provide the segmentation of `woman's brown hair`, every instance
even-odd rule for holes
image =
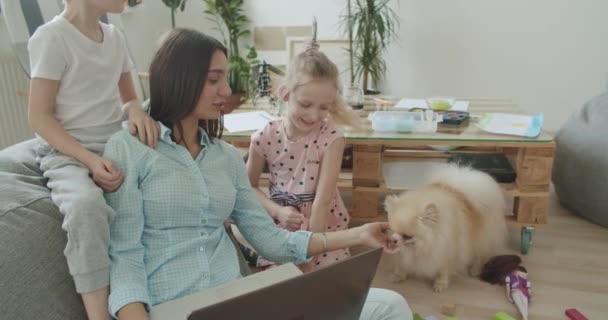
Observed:
[[[227,55],[227,50],[219,41],[200,32],[190,29],[176,28],[169,32],[162,40],[162,44],[154,56],[149,69],[150,99],[150,116],[172,130],[176,124],[179,134],[179,138],[183,136],[180,121],[192,113],[198,102],[207,79],[209,68],[213,53],[218,50]],[[221,138],[223,125],[223,114],[218,119],[210,120],[201,120],[199,124],[211,138]],[[174,132],[172,138],[176,141]]]

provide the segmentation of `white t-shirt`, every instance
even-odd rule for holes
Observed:
[[[84,145],[105,143],[111,135],[120,129],[120,124],[124,119],[118,87],[118,83],[122,73],[132,69],[132,65],[123,35],[115,26],[101,23],[103,34],[103,42],[99,43],[88,38],[62,16],[56,16],[53,20],[39,27],[29,40],[28,46],[30,57],[31,77],[61,81],[56,99],[55,116],[66,131]]]

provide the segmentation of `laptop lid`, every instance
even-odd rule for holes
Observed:
[[[347,320],[358,319],[361,312],[382,253],[382,249],[378,248],[349,258],[319,270],[279,282],[267,287],[196,310],[189,315],[188,320],[229,319],[287,319],[292,320],[315,319],[343,319]]]

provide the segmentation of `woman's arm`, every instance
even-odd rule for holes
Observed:
[[[321,163],[315,195],[315,200],[313,201],[310,221],[309,226],[309,230],[313,232],[323,232],[327,230],[328,217],[331,203],[336,191],[339,174],[341,170],[341,163],[344,150],[345,142],[344,138],[340,138],[333,141],[330,146],[326,150]]]
[[[140,177],[145,176],[144,167],[148,160],[144,158],[144,148],[137,139],[122,131],[110,139],[105,148],[104,156],[112,160],[121,171],[125,173],[125,180],[116,192],[105,194],[107,202],[115,211],[110,227],[110,244],[109,253],[111,258],[110,275],[110,285],[111,291],[109,301],[110,311],[114,316],[123,310],[125,306],[136,303],[149,305],[150,301],[147,280],[147,275],[144,263],[144,247],[141,240],[144,228],[143,196],[139,186]]]
[[[149,320],[147,313],[145,309],[144,304],[136,302],[137,303],[131,303],[125,306],[119,310],[118,315],[120,320]]]
[[[344,231],[312,234],[307,231],[290,232],[276,227],[272,220],[261,206],[248,180],[242,161],[235,149],[235,167],[231,169],[235,171],[235,186],[237,190],[235,206],[232,213],[232,217],[241,232],[248,241],[261,255],[270,260],[279,263],[293,262],[297,264],[309,262],[312,256],[320,254],[324,252],[357,245],[375,246],[383,246],[390,250],[390,239],[386,232],[388,228],[388,223],[372,223]]]

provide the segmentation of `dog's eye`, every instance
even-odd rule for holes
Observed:
[[[407,240],[412,239],[412,237],[404,234],[405,235],[402,235],[403,240]]]

